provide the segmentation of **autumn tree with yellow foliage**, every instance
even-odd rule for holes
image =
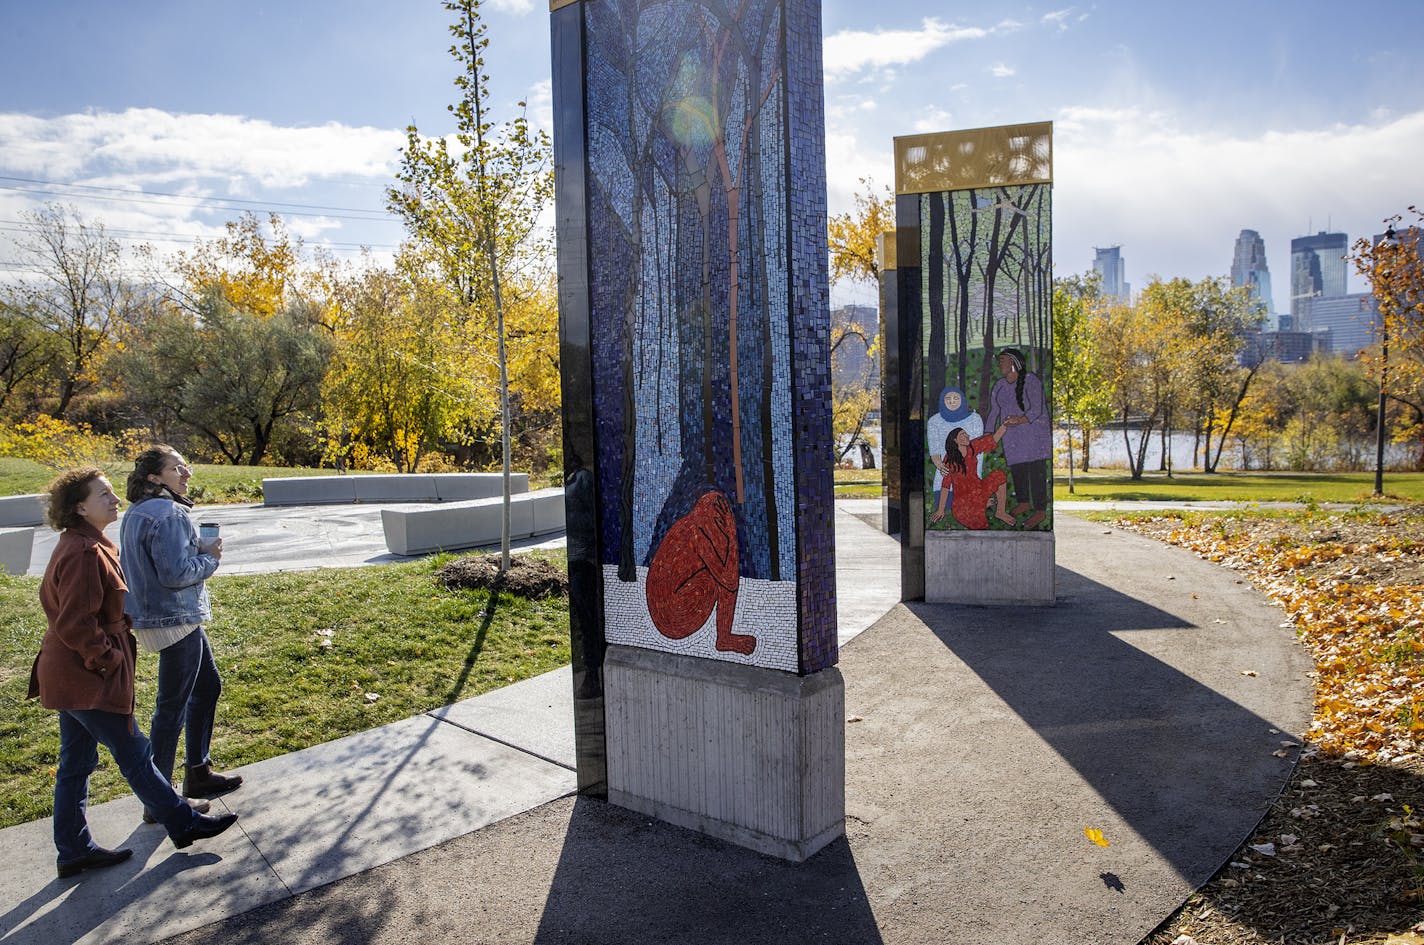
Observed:
[[[848,212],[831,216],[828,221],[828,232],[832,281],[846,279],[878,285],[880,272],[876,245],[880,236],[895,229],[894,197],[889,187],[877,188],[870,178],[861,178],[862,189],[853,195],[853,208]]]
[[[878,380],[873,380],[871,369],[879,353],[880,333],[848,316],[843,309],[832,313],[831,330],[832,386],[832,421],[835,459],[838,463],[853,449],[863,443],[874,445],[864,432],[871,413],[880,409],[881,400]],[[880,235],[894,229],[894,200],[889,188],[878,189],[869,178],[861,179],[862,189],[854,195],[852,210],[828,218],[828,234],[831,279],[878,286],[880,273],[877,245]],[[844,366],[851,347],[859,346],[865,356],[860,370],[849,370]]]
[[[454,307],[445,284],[429,276],[405,253],[392,270],[373,266],[351,273],[339,273],[332,279],[336,356],[322,386],[328,442],[327,458],[344,466],[349,454],[370,454],[388,460],[401,473],[416,472],[427,456],[489,414],[490,400],[477,397],[451,313]]]
[[[522,111],[499,123],[492,115],[484,51],[489,43],[478,0],[447,0],[443,6],[452,14],[450,52],[459,67],[454,80],[458,95],[449,109],[456,122],[454,147],[445,137],[423,137],[415,125],[408,126],[397,185],[388,191],[388,202],[458,302],[457,325],[473,354],[492,342],[500,412],[501,465],[505,476],[501,556],[502,570],[509,567],[510,470],[512,457],[511,322],[518,297],[532,304],[537,292],[520,293],[523,285],[538,285],[540,269],[547,266],[547,253],[537,237],[536,221],[553,194],[552,155],[548,135],[533,129]],[[531,331],[523,339],[537,344],[542,335]]]
[[[233,309],[266,319],[282,311],[299,295],[310,303],[321,296],[315,270],[306,264],[302,240],[292,235],[280,214],[270,213],[265,223],[255,214],[245,213],[240,219],[225,224],[226,235],[213,240],[196,240],[193,250],[174,254],[169,264],[181,281],[169,287],[173,300],[191,311],[205,305],[213,293],[220,295]]]
[[[1424,470],[1424,263],[1421,259],[1420,235],[1424,222],[1424,211],[1413,205],[1407,211],[1415,217],[1413,224],[1399,229],[1404,217],[1396,215],[1385,221],[1392,238],[1377,243],[1364,237],[1355,243],[1353,257],[1358,272],[1368,278],[1381,315],[1375,343],[1363,356],[1383,392],[1387,410],[1393,404],[1393,440],[1416,443],[1415,468]]]

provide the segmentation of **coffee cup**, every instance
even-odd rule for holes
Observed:
[[[199,524],[199,533],[200,541],[205,544],[219,538],[220,534],[220,526],[218,523],[204,522]]]

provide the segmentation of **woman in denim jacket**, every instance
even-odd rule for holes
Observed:
[[[130,589],[124,603],[141,649],[159,652],[158,689],[150,734],[155,765],[166,778],[172,778],[179,731],[186,730],[185,774],[182,792],[187,797],[207,797],[231,791],[239,786],[243,778],[214,773],[209,752],[216,706],[222,686],[211,647],[202,625],[212,618],[205,581],[217,570],[222,550],[220,537],[202,545],[187,510],[194,504],[186,496],[191,471],[180,453],[168,446],[156,445],[140,454],[127,481],[127,500],[132,504],[121,520],[120,553]]]

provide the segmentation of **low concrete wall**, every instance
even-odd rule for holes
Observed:
[[[44,524],[45,497],[40,494],[27,494],[23,495],[0,497],[0,527],[17,527],[36,526]]]
[[[0,528],[0,573],[12,576],[24,575],[28,572],[32,557],[35,527],[25,527],[23,528]]]
[[[471,501],[447,503],[439,506],[407,509],[381,509],[382,523],[387,547],[394,554],[408,555],[489,545],[501,541],[503,494]],[[524,538],[562,530],[565,526],[564,493],[562,487],[511,495],[510,520],[510,538]]]
[[[844,682],[836,667],[805,677],[762,668],[615,645],[609,647],[604,663],[609,799],[612,803],[783,859],[801,862],[844,832],[845,793]]]
[[[925,536],[924,598],[926,602],[998,605],[1051,605],[1055,603],[1055,540],[1052,532],[968,531],[930,531]]]
[[[338,504],[361,502],[405,502],[420,503],[469,500],[503,495],[503,476],[499,473],[448,473],[444,474],[374,475],[345,475],[263,479],[264,506]],[[511,493],[528,493],[528,473],[511,473]]]

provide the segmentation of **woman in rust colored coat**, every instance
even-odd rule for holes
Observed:
[[[62,533],[46,569],[39,595],[49,625],[32,668],[29,695],[59,713],[60,745],[54,792],[53,826],[59,878],[71,877],[87,869],[114,865],[131,857],[131,849],[109,850],[94,844],[85,816],[89,777],[98,762],[97,745],[105,745],[132,789],[180,849],[223,832],[238,818],[234,813],[215,818],[194,811],[155,769],[149,742],[134,721],[136,642],[124,611],[125,584],[116,546],[102,532],[118,518],[119,501],[102,472],[94,466],[64,472],[48,487],[47,519]]]

